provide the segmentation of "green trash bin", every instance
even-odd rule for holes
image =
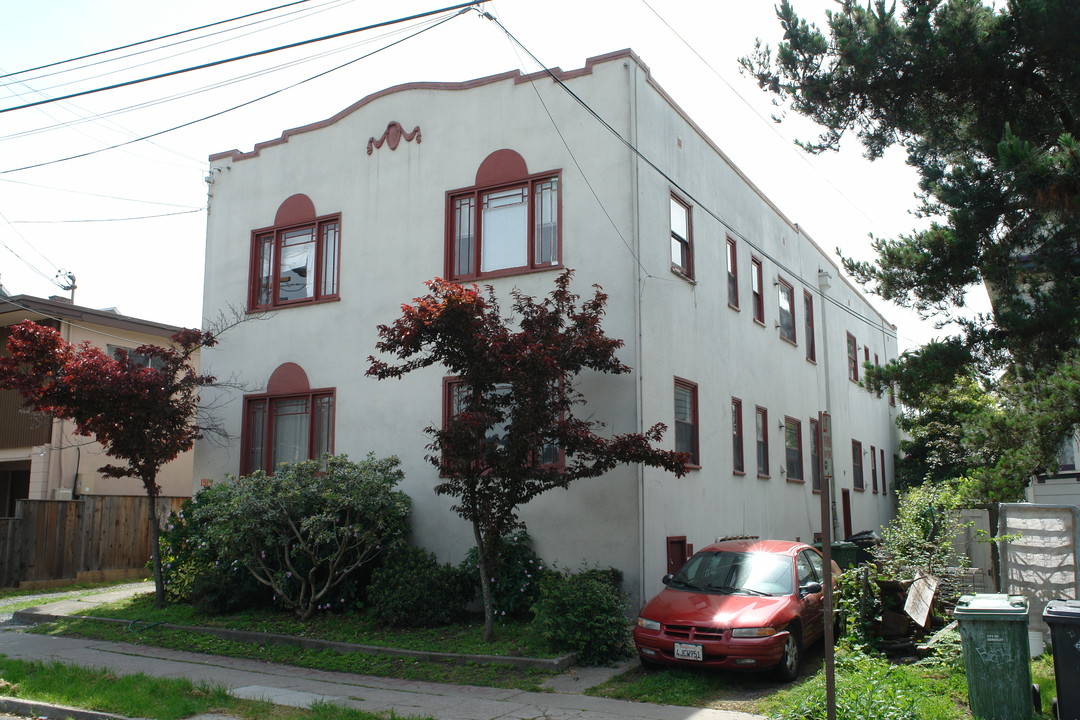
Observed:
[[[956,604],[955,613],[961,635],[970,707],[973,716],[981,720],[1027,720],[1033,716],[1034,707],[1030,668],[1028,634],[1028,602],[1025,596],[998,594],[963,595]]]
[[[831,542],[831,559],[842,569],[847,569],[855,566],[856,562],[856,556],[857,546],[854,542],[841,541]],[[819,550],[822,550],[822,543],[817,541],[813,546]]]

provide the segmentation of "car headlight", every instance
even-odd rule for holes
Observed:
[[[656,631],[660,631],[661,627],[659,622],[647,619],[642,617],[637,617],[637,624],[640,628]]]
[[[732,637],[741,637],[745,638],[762,637],[769,637],[775,635],[778,631],[772,627],[757,627],[755,628],[736,628],[732,630]]]

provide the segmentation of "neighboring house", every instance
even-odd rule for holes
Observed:
[[[871,395],[858,384],[864,365],[896,358],[895,329],[846,281],[824,251],[752,184],[656,83],[631,50],[590,59],[583,69],[557,73],[566,86],[626,139],[618,140],[547,75],[510,72],[461,83],[413,83],[376,92],[324,121],[291,130],[249,152],[230,151],[211,156],[204,309],[210,316],[232,305],[269,313],[265,320],[241,324],[202,358],[209,371],[262,388],[234,402],[208,394],[237,443],[197,443],[195,476],[199,484],[332,451],[362,458],[367,452],[401,457],[413,506],[413,539],[448,561],[459,560],[473,543],[470,527],[450,510],[451,500],[433,494],[438,474],[424,459],[430,438],[423,431],[448,413],[453,387],[438,367],[383,383],[364,377],[380,323],[390,323],[433,276],[494,286],[504,300],[512,288],[544,297],[562,268],[575,269],[574,289],[584,296],[597,283],[611,296],[604,331],[626,342],[619,357],[635,369],[631,375],[581,377],[588,415],[606,422],[611,433],[640,431],[658,421],[669,425],[665,445],[692,453],[695,467],[683,477],[630,465],[535,499],[521,513],[543,559],[576,568],[582,561],[622,569],[636,600],[660,588],[660,577],[717,536],[747,534],[810,541],[819,530],[819,411],[831,411],[838,533],[876,529],[894,514],[893,461],[897,440],[891,398]]]
[[[1056,505],[1074,505],[1080,507],[1080,470],[1076,464],[1080,451],[1076,437],[1071,436],[1064,439],[1058,452],[1058,467],[1056,473],[1036,475],[1026,489],[1026,500],[1033,503]]]
[[[146,495],[141,480],[134,478],[102,478],[97,471],[102,465],[119,462],[107,457],[98,443],[87,437],[74,434],[74,423],[54,419],[25,409],[17,391],[0,391],[0,516],[12,517],[17,499],[66,500],[88,495]],[[57,329],[63,338],[76,345],[86,341],[109,352],[119,348],[130,350],[145,344],[166,345],[177,327],[121,315],[114,310],[99,310],[78,306],[59,296],[45,299],[24,295],[0,296],[0,353],[7,354],[8,328],[27,319]],[[193,452],[189,451],[162,468],[158,481],[164,496],[183,497],[191,495]]]

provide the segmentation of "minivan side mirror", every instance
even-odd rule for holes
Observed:
[[[799,587],[801,597],[811,594],[817,594],[822,592],[823,588],[822,584],[819,582],[813,581]]]
[[[673,575],[671,574],[665,574],[662,578],[662,582],[664,585],[668,585],[671,581],[673,579]]]

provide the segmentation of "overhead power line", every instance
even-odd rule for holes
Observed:
[[[392,20],[382,22],[310,39],[201,64],[137,79],[24,104],[0,109],[0,114],[29,108],[130,86],[209,68],[285,50],[300,47],[357,33],[432,16],[450,11],[466,9],[491,0],[476,0],[475,2],[463,3]]]
[[[228,23],[311,1],[312,0],[296,0],[286,4],[207,24],[132,43],[71,58],[17,71],[0,74],[0,79],[12,77],[94,57],[150,43]]]

